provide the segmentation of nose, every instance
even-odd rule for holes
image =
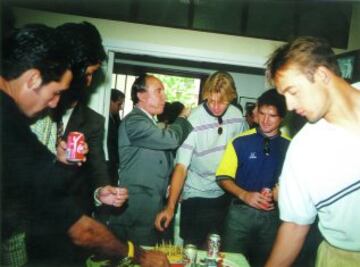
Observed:
[[[265,113],[263,120],[264,124],[267,124],[269,121],[269,116],[266,114]]]
[[[287,109],[290,111],[294,110],[295,109],[295,105],[294,100],[289,97],[285,97]]]
[[[91,85],[93,77],[92,75],[87,75],[86,78],[86,85],[89,86]]]

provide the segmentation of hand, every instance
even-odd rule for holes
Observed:
[[[67,160],[66,155],[67,144],[64,140],[60,141],[56,148],[57,152],[57,159],[58,161],[68,165],[74,165],[74,163]],[[85,141],[84,143],[83,150],[83,154],[86,155],[89,151],[88,145]],[[80,162],[75,163],[79,166],[81,166],[85,161],[86,163],[86,157],[84,156],[83,160]]]
[[[174,210],[171,209],[167,207],[164,210],[157,214],[155,221],[155,227],[160,231],[164,231],[169,225],[174,215]]]
[[[128,191],[126,188],[120,187],[115,187],[109,185],[102,187],[99,191],[97,197],[103,204],[109,205],[117,207],[121,207],[128,198]]]
[[[150,250],[148,251],[144,251],[142,252],[139,260],[140,264],[140,266],[145,267],[170,267],[170,264],[165,254],[161,252],[157,251]]]
[[[274,201],[278,202],[279,186],[279,184],[276,184],[272,189],[272,194]]]
[[[269,211],[274,209],[274,205],[272,201],[272,196],[265,196],[262,194],[258,192],[246,192],[244,196],[244,200],[243,201],[250,206],[255,208],[264,210]]]
[[[185,118],[189,117],[189,116],[191,112],[191,108],[186,107],[185,106],[179,115],[179,117],[183,117]]]

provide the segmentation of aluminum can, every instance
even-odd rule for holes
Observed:
[[[207,258],[205,262],[206,262],[205,265],[207,267],[217,267],[218,265],[217,259],[211,259]]]
[[[67,138],[67,142],[66,157],[68,161],[77,162],[81,161],[84,159],[84,155],[83,151],[84,151],[85,138],[83,133],[77,132],[70,132]]]
[[[220,235],[216,234],[210,234],[208,238],[208,242],[207,243],[208,247],[207,256],[208,259],[217,259],[219,255],[220,249],[221,240]]]
[[[269,196],[271,194],[272,190],[270,188],[266,187],[265,187],[261,189],[261,194],[265,196]]]
[[[197,248],[196,246],[191,244],[187,244],[183,250],[183,261],[184,267],[196,267],[197,252]]]

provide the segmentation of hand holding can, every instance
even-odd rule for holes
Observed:
[[[267,210],[268,209],[272,206],[273,202],[273,196],[271,188],[265,187],[263,188],[262,189],[260,193],[266,198],[266,199],[268,203],[265,207],[265,204],[263,208]]]
[[[67,139],[67,143],[66,156],[67,160],[71,162],[79,162],[84,160],[85,154],[84,156],[85,146],[85,138],[83,133],[77,132],[70,132],[68,135]]]

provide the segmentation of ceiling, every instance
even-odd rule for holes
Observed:
[[[352,10],[354,1],[306,0],[2,0],[12,6],[24,7],[36,9],[99,18],[187,29],[266,39],[273,40],[286,41],[295,36],[304,35],[311,35],[326,38],[334,47],[347,49]]]

